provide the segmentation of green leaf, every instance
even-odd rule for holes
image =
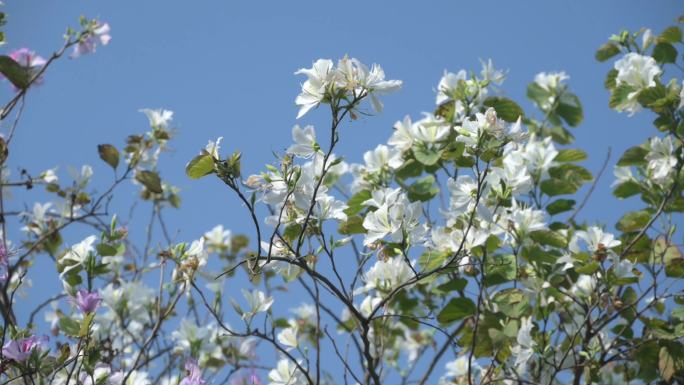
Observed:
[[[395,173],[396,177],[402,179],[406,179],[419,176],[423,171],[423,167],[421,163],[413,159],[409,159],[398,169],[397,169]]]
[[[621,183],[617,186],[612,194],[618,198],[622,199],[638,194],[640,191],[640,186],[637,182],[633,181],[628,181]]]
[[[637,211],[629,212],[622,216],[616,225],[617,229],[623,232],[632,232],[639,231],[648,223],[651,218],[651,214],[647,210]]]
[[[347,235],[358,234],[362,234],[366,233],[366,229],[363,226],[363,218],[357,215],[353,215],[355,216],[348,217],[348,220],[339,224],[338,231],[341,234]]]
[[[607,60],[620,53],[620,49],[618,45],[610,42],[603,45],[596,51],[595,55],[596,61],[603,62]]]
[[[675,365],[674,358],[670,354],[666,346],[662,346],[659,352],[658,359],[658,368],[661,376],[667,383],[671,380],[675,372]]]
[[[442,152],[435,149],[428,148],[424,146],[417,146],[413,148],[413,152],[414,156],[418,161],[424,165],[429,166],[436,164],[440,159]]]
[[[109,256],[113,256],[117,255],[118,251],[116,247],[109,245],[110,244],[101,243],[96,246],[97,253],[102,257]]]
[[[616,78],[619,72],[615,69],[611,69],[607,74],[604,83],[604,87],[609,90],[611,90],[616,87]]]
[[[538,85],[536,82],[533,82],[528,84],[526,95],[529,99],[535,103],[539,108],[548,101],[549,97],[552,96],[552,93]]]
[[[503,255],[495,255],[490,258],[485,266],[485,285],[488,286],[496,285],[514,280],[517,274],[516,267],[517,267],[515,254],[505,254]]]
[[[432,270],[439,267],[443,265],[449,256],[452,254],[448,252],[440,252],[432,250],[426,250],[419,258],[419,264],[422,269],[427,271]]]
[[[617,166],[638,166],[646,164],[646,155],[648,154],[648,150],[638,146],[636,146],[628,149],[617,162]]]
[[[582,161],[587,159],[587,155],[584,151],[577,149],[563,149],[559,150],[557,155],[553,160],[560,163],[573,162],[577,162]]]
[[[436,287],[433,291],[434,293],[439,295],[448,294],[454,292],[461,292],[466,288],[468,281],[464,278],[456,278],[448,281]]]
[[[551,136],[552,140],[560,144],[569,144],[574,141],[574,137],[567,129],[560,125],[556,125],[558,126],[544,127],[541,133],[544,133],[544,136]]]
[[[458,297],[450,300],[444,308],[440,312],[437,317],[437,319],[441,324],[445,325],[472,315],[475,313],[476,307],[472,300],[462,297]]]
[[[662,42],[655,45],[652,55],[657,62],[662,64],[667,63],[675,63],[677,56],[677,51],[673,45],[666,42]]]
[[[198,179],[214,172],[214,159],[212,155],[207,153],[202,153],[191,160],[186,167],[186,174],[189,178],[194,179]]]
[[[565,92],[560,97],[559,103],[556,112],[566,123],[572,127],[576,127],[582,122],[583,118],[583,109],[580,102],[579,98],[575,95],[571,93]]]
[[[559,195],[569,194],[573,194],[577,191],[577,187],[560,179],[553,178],[542,181],[540,186],[542,192],[551,197]]]
[[[299,223],[293,223],[285,227],[285,229],[283,233],[283,237],[286,241],[290,243],[292,242],[299,237],[300,233],[301,233],[302,227]]]
[[[555,196],[565,194],[574,194],[581,187],[584,182],[592,180],[592,174],[585,168],[574,164],[566,163],[549,169],[549,174],[551,178],[543,181],[540,186],[542,191],[549,196]]]
[[[433,175],[428,175],[423,178],[417,181],[408,187],[408,194],[409,200],[414,201],[428,201],[439,193],[439,187],[437,187],[435,183],[435,179]]]
[[[95,312],[91,312],[86,314],[82,323],[80,327],[78,337],[82,338],[87,336],[89,333],[90,326],[92,323],[93,319],[95,315]]]
[[[569,199],[557,199],[556,201],[549,203],[546,207],[546,211],[551,215],[553,215],[571,210],[572,210],[576,202],[575,200]]]
[[[645,106],[648,106],[654,103],[663,98],[667,97],[667,90],[662,84],[658,84],[655,86],[646,88],[639,92],[638,101]]]
[[[599,270],[600,266],[601,265],[597,262],[592,260],[576,268],[575,269],[576,272],[580,274],[589,275],[593,274]]]
[[[565,237],[558,233],[554,231],[548,230],[538,230],[536,231],[530,232],[529,237],[540,244],[559,248],[563,248],[567,247],[567,241]]]
[[[497,305],[500,311],[507,316],[513,318],[518,318],[525,314],[529,306],[528,296],[519,289],[514,288],[510,288],[498,292],[494,295],[493,300]]]
[[[78,321],[72,319],[65,316],[59,319],[59,328],[65,335],[73,337],[78,337],[80,333],[81,326]]]
[[[505,121],[510,122],[515,122],[524,115],[522,108],[516,103],[510,99],[502,97],[489,97],[482,103],[488,107],[493,107],[497,113],[497,116]]]
[[[9,153],[9,149],[6,142],[4,138],[0,137],[0,166],[4,164],[4,163],[8,157]]]
[[[347,204],[348,208],[343,211],[349,216],[354,215],[360,212],[365,207],[363,203],[368,200],[371,199],[371,195],[370,191],[362,190],[353,195],[348,201]]]
[[[31,71],[18,63],[10,57],[5,55],[0,55],[0,72],[16,87],[20,89],[24,89],[28,87],[31,79]]]
[[[665,267],[665,272],[666,276],[670,277],[679,278],[684,278],[684,258],[676,258],[678,259],[673,259],[668,262]]]
[[[136,174],[135,179],[146,187],[150,192],[157,193],[161,193],[163,192],[161,184],[161,180],[156,172],[146,170],[142,170]]]
[[[682,30],[677,26],[671,26],[661,33],[657,40],[669,43],[678,43],[682,41]]]
[[[438,106],[434,112],[434,115],[440,117],[444,118],[444,120],[448,122],[452,122],[454,117],[455,107],[455,100],[450,100],[443,103]]]
[[[612,89],[612,91],[609,102],[609,107],[614,109],[618,108],[624,104],[627,100],[630,94],[636,91],[633,87],[625,84],[622,84]]]
[[[99,157],[114,169],[118,167],[120,156],[119,151],[113,145],[109,144],[99,144],[98,149]]]

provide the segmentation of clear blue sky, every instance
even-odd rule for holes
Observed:
[[[646,113],[630,118],[607,109],[608,93],[601,84],[611,64],[595,62],[594,50],[620,28],[636,29],[649,25],[657,34],[684,12],[681,1],[428,1],[418,2],[402,1],[199,1],[9,0],[4,8],[9,15],[7,50],[27,46],[46,56],[61,45],[66,26],[76,26],[81,14],[111,23],[111,44],[77,60],[62,60],[50,69],[43,86],[31,92],[9,162],[15,176],[20,166],[35,173],[58,165],[64,178],[67,165],[93,164],[97,181],[108,181],[111,171],[97,158],[96,145],[103,142],[121,145],[126,135],[147,131],[147,120],[137,109],[162,107],[174,110],[180,134],[173,144],[174,151],[162,161],[162,177],[182,188],[183,209],[166,214],[172,228],[181,230],[178,240],[193,240],[219,222],[236,232],[249,231],[246,213],[217,180],[190,181],[183,175],[184,166],[209,140],[224,135],[224,151],[242,150],[245,174],[258,172],[272,159],[271,150],[281,151],[288,146],[297,111],[293,101],[303,80],[292,72],[320,57],[336,59],[348,54],[369,63],[380,63],[390,78],[404,80],[402,92],[386,97],[384,114],[344,125],[338,152],[351,162],[360,162],[362,152],[388,139],[393,123],[407,114],[415,117],[434,108],[434,89],[444,70],[480,70],[478,59],[492,58],[496,66],[511,70],[502,90],[533,112],[524,96],[526,84],[540,71],[565,70],[570,76],[570,87],[583,101],[586,121],[575,131],[576,145],[589,151],[588,169],[598,170],[610,145],[614,149],[612,162],[582,218],[596,219],[611,225],[628,204],[611,198],[612,165],[624,149],[656,133],[649,122],[654,118]],[[309,114],[299,123],[312,124],[324,131],[328,114],[320,110]],[[16,192],[14,204],[42,197],[39,193]],[[0,97],[9,99],[12,90],[3,85]],[[126,191],[119,201],[126,201],[134,192]]]

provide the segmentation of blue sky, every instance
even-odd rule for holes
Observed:
[[[137,109],[162,107],[174,110],[180,133],[162,171],[164,176],[183,190],[184,210],[203,214],[183,223],[182,233],[189,238],[217,222],[240,230],[243,221],[237,203],[227,199],[217,180],[190,181],[182,175],[183,166],[209,139],[224,135],[226,152],[238,149],[244,153],[244,170],[255,173],[272,160],[271,151],[286,149],[297,110],[293,102],[303,79],[292,74],[321,56],[337,59],[345,54],[383,65],[389,77],[404,80],[404,90],[387,98],[384,114],[344,125],[339,153],[356,162],[364,151],[389,138],[392,124],[407,114],[416,117],[434,107],[434,89],[444,70],[479,70],[478,58],[492,58],[497,66],[511,70],[502,90],[532,112],[532,105],[524,99],[525,85],[540,71],[565,70],[570,76],[570,88],[583,100],[586,120],[575,132],[578,145],[590,153],[589,169],[597,169],[611,145],[614,160],[625,148],[654,133],[647,113],[630,118],[607,109],[608,92],[601,85],[610,64],[598,64],[592,56],[595,49],[619,29],[651,26],[658,33],[684,11],[676,1],[630,1],[420,2],[324,2],[204,1],[189,3],[176,1],[85,1],[21,0],[7,3],[9,42],[5,49],[27,46],[46,56],[59,46],[66,26],[76,26],[80,14],[110,22],[113,38],[110,45],[89,56],[57,63],[49,72],[44,85],[30,94],[26,113],[17,135],[11,165],[33,170],[86,163],[96,166],[96,175],[109,172],[97,158],[95,147],[99,143],[121,144],[126,135],[146,130],[146,119]],[[606,174],[584,214],[592,218],[613,218],[622,203],[610,199],[608,187],[613,176]],[[326,128],[327,112],[316,111],[299,122]]]
[[[315,124],[321,132],[328,125],[324,109],[310,113],[297,123],[294,100],[303,79],[292,74],[320,57],[336,59],[348,54],[368,63],[381,63],[389,78],[404,80],[403,91],[385,98],[385,112],[343,125],[338,153],[351,162],[359,162],[363,152],[388,139],[393,123],[408,114],[415,118],[434,108],[434,90],[444,70],[480,70],[479,58],[491,58],[497,67],[510,70],[502,92],[519,102],[529,112],[535,111],[524,97],[525,88],[537,72],[563,70],[570,74],[570,89],[580,97],[585,109],[585,122],[575,130],[576,144],[591,155],[585,165],[594,172],[599,169],[609,146],[614,151],[611,163],[581,218],[612,225],[626,207],[634,207],[639,202],[620,202],[611,197],[612,165],[624,150],[655,134],[648,112],[629,118],[608,109],[608,93],[601,84],[611,64],[594,61],[594,50],[623,27],[632,30],[649,25],[657,34],[684,12],[684,6],[678,1],[425,1],[419,2],[381,1],[196,1],[10,0],[4,7],[9,16],[6,51],[26,46],[45,56],[60,46],[66,26],[76,27],[81,14],[111,23],[111,44],[77,60],[61,60],[47,73],[44,85],[29,94],[26,111],[15,138],[9,164],[15,176],[21,166],[35,173],[58,165],[63,178],[68,165],[92,164],[103,186],[112,173],[97,157],[96,144],[109,142],[120,146],[127,135],[147,131],[147,120],[138,109],[161,107],[174,110],[179,134],[161,165],[162,176],[182,189],[183,209],[166,213],[171,227],[179,230],[178,240],[193,240],[219,222],[236,232],[250,231],[245,211],[217,180],[191,181],[184,176],[184,166],[209,140],[224,136],[224,152],[242,150],[244,174],[256,173],[272,160],[271,151],[283,151],[289,144],[293,124]],[[43,197],[38,193],[15,192],[14,205]],[[0,90],[0,99],[12,97],[9,85]],[[126,190],[118,202],[125,203],[135,192]]]

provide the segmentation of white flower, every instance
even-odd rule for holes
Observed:
[[[644,50],[648,48],[654,41],[655,40],[651,29],[645,29],[642,36],[642,49]]]
[[[535,76],[534,81],[538,86],[550,92],[558,92],[564,88],[563,82],[569,79],[569,76],[565,72],[561,71],[559,72],[553,72],[549,73],[543,72],[539,73]]]
[[[450,212],[461,213],[467,210],[472,210],[472,204],[474,204],[478,188],[477,182],[469,175],[459,175],[456,180],[450,178],[447,182],[447,186],[450,193],[450,203],[449,210]]]
[[[433,144],[446,138],[450,131],[450,127],[443,119],[430,114],[425,114],[426,117],[415,123],[412,128],[412,134],[415,140],[419,141],[426,144]]]
[[[468,147],[475,147],[479,144],[480,138],[483,134],[487,133],[495,137],[499,138],[504,135],[504,128],[505,124],[502,120],[498,118],[494,109],[490,107],[483,113],[477,113],[474,119],[466,119],[461,126],[455,126],[454,129],[459,134],[455,140],[465,143]]]
[[[333,219],[343,222],[347,220],[347,216],[344,211],[348,206],[342,201],[336,199],[332,196],[325,194],[319,194],[316,198],[316,204],[314,208],[314,216],[320,220]]]
[[[298,319],[308,321],[313,317],[315,317],[316,313],[316,306],[309,304],[305,303],[300,306],[289,310],[294,313]]]
[[[672,171],[677,163],[677,159],[674,155],[674,145],[671,136],[667,136],[664,138],[654,137],[650,139],[649,146],[649,151],[645,158],[648,160],[648,168],[651,179],[656,183],[662,185],[666,183]]]
[[[316,140],[314,126],[308,125],[302,129],[299,125],[295,125],[292,130],[292,137],[295,143],[288,148],[287,153],[293,154],[301,158],[309,158],[321,150]]]
[[[215,159],[220,159],[219,151],[220,149],[220,142],[222,141],[223,137],[219,137],[215,142],[210,140],[209,140],[207,145],[205,147],[205,151],[209,154]]]
[[[445,375],[440,380],[439,384],[451,384],[456,383],[460,384],[461,382],[452,380],[468,375],[469,357],[466,355],[462,355],[452,361],[448,362],[445,366],[446,371]],[[471,371],[474,376],[478,376],[481,370],[481,368],[474,358],[471,367]]]
[[[445,102],[452,99],[454,94],[458,87],[460,81],[466,81],[466,70],[461,70],[456,74],[448,72],[445,70],[444,74],[440,80],[437,90],[436,103],[438,106]]]
[[[36,236],[40,236],[46,228],[46,222],[48,218],[48,215],[51,211],[52,202],[49,202],[42,204],[38,202],[35,202],[31,213],[25,212],[22,213],[21,216],[27,218],[31,221],[31,225],[23,227],[22,231],[34,233]]]
[[[308,111],[317,106],[324,101],[327,92],[327,88],[331,86],[331,82],[334,78],[333,65],[333,61],[326,59],[319,59],[313,63],[312,67],[307,69],[302,68],[295,72],[295,74],[302,74],[307,76],[307,79],[302,86],[302,92],[296,97],[295,104],[301,107],[297,116],[297,120],[308,112]]]
[[[133,370],[130,375],[126,381],[125,385],[150,385],[151,383],[148,377],[148,373],[144,371]],[[120,382],[113,382],[115,381],[114,377],[118,374],[116,373],[109,378],[109,381],[113,384],[119,384]],[[121,376],[121,382],[122,382],[125,376]]]
[[[399,257],[393,257],[386,260],[378,260],[364,275],[365,286],[355,291],[358,293],[365,292],[374,289],[385,291],[391,290],[401,284],[406,282],[412,278],[414,274],[411,268],[403,258]]]
[[[72,167],[68,167],[68,171],[70,175],[74,180],[77,185],[82,188],[86,186],[89,182],[93,174],[92,166],[88,165],[82,165],[80,171]]]
[[[614,67],[618,72],[616,79],[616,85],[626,84],[633,87],[637,90],[655,86],[655,77],[663,73],[656,61],[651,57],[631,52],[626,54],[623,58],[615,62]]]
[[[461,251],[468,251],[477,246],[482,245],[486,242],[489,234],[487,232],[479,230],[473,227],[467,233],[464,241],[464,232],[460,229],[454,229],[450,231],[443,227],[436,227],[431,230],[430,245],[433,249],[440,251],[453,253]],[[459,259],[459,270],[463,271],[470,263],[470,258],[466,255]]]
[[[376,205],[382,201],[377,210],[369,212],[364,219],[363,226],[367,231],[364,241],[364,245],[369,245],[389,235],[393,242],[405,241],[414,244],[420,241],[425,234],[426,228],[421,224],[419,219],[421,215],[421,206],[420,202],[409,202],[404,193],[399,194],[399,189],[388,192],[383,196],[376,193],[371,200],[364,202],[364,204],[369,204]]]
[[[546,177],[548,173],[548,169],[556,165],[555,158],[558,154],[557,150],[549,137],[542,140],[536,140],[536,136],[532,135],[524,146],[512,145],[510,144],[504,148],[504,155],[506,158],[510,157],[509,162],[517,163],[525,166],[531,176],[537,180]]]
[[[531,320],[531,318],[523,318],[521,321],[521,325],[517,337],[517,342],[518,344],[511,349],[512,353],[515,357],[515,365],[519,374],[524,373],[527,361],[530,359],[534,352],[533,348],[536,346],[536,342],[531,338],[531,331],[534,325]]]
[[[627,166],[622,167],[616,166],[613,173],[616,178],[613,182],[610,187],[614,187],[620,184],[630,181],[634,179],[631,169],[631,167]]]
[[[364,240],[364,245],[369,245],[391,233],[394,239],[396,233],[401,231],[401,222],[393,221],[392,220],[389,214],[389,207],[386,205],[382,205],[381,207],[374,211],[367,214],[363,222],[363,227],[368,231]]]
[[[145,114],[149,121],[150,126],[155,129],[166,129],[168,125],[171,121],[173,117],[173,111],[162,109],[140,109],[139,111]]]
[[[250,318],[258,313],[267,311],[272,305],[274,301],[273,297],[267,297],[265,293],[259,290],[247,291],[249,290],[242,289],[242,293],[244,297],[247,301],[250,310],[242,315],[243,318]]]
[[[97,240],[97,236],[91,235],[86,238],[81,242],[71,247],[67,252],[60,260],[62,263],[69,261],[69,265],[64,268],[62,275],[75,268],[86,263],[89,256],[94,250],[93,243]]]
[[[480,59],[480,62],[482,66],[481,75],[483,79],[488,81],[499,85],[502,84],[506,77],[506,71],[498,70],[495,68],[491,59],[488,59],[487,62]]]
[[[616,79],[616,86],[626,85],[630,87],[633,91],[628,94],[626,100],[615,108],[619,111],[627,111],[631,115],[642,109],[638,102],[637,97],[639,91],[656,85],[655,78],[660,75],[662,71],[655,60],[649,56],[645,56],[632,52],[627,54],[615,63],[614,67],[618,72]]]
[[[80,383],[84,385],[106,384],[107,385],[112,384],[108,379],[111,374],[111,369],[108,365],[102,364],[97,364],[94,369],[92,375],[90,375],[84,372],[80,374]]]
[[[571,291],[573,294],[578,295],[584,297],[589,297],[593,293],[597,286],[597,281],[593,276],[581,274],[578,278],[575,284],[572,286]]]
[[[520,239],[531,232],[544,229],[546,225],[545,216],[545,212],[540,210],[536,210],[531,207],[520,206],[518,202],[514,198],[513,204],[507,217],[507,219],[513,226],[517,239]]]
[[[397,121],[394,125],[395,130],[392,135],[390,139],[388,140],[388,144],[403,152],[406,151],[412,147],[414,139],[412,123],[411,119],[408,115],[401,121]]]
[[[55,172],[55,169],[49,169],[40,174],[39,178],[45,183],[54,183],[58,182],[58,177]]]
[[[211,230],[205,233],[203,238],[205,238],[208,249],[217,250],[221,250],[227,248],[229,249],[231,244],[231,230],[224,230],[223,225],[217,225]]]
[[[567,86],[563,82],[570,78],[562,71],[560,72],[554,72],[550,73],[542,72],[535,76],[534,80],[537,85],[548,93],[546,99],[538,101],[535,101],[543,111],[549,111],[554,104],[559,96]]]
[[[370,69],[358,60],[354,58],[347,58],[346,56],[338,62],[338,84],[340,88],[354,91],[354,96],[357,97],[365,91],[371,99],[371,105],[376,112],[381,112],[384,106],[377,96],[387,94],[398,91],[402,85],[402,81],[398,80],[385,80],[385,74],[382,68],[378,64],[373,64]]]
[[[627,259],[620,260],[620,257],[616,254],[611,255],[611,260],[613,264],[613,272],[617,278],[631,278],[635,277],[633,272],[634,264]]]
[[[171,337],[175,343],[174,352],[181,354],[189,353],[194,345],[202,349],[204,344],[208,343],[208,340],[211,333],[211,329],[205,326],[199,326],[189,319],[183,318],[178,328],[171,333]]]
[[[270,381],[269,385],[302,385],[306,383],[305,377],[304,376],[293,362],[286,358],[282,358],[277,362],[277,367],[269,372],[268,377]]]
[[[455,377],[457,378],[466,375],[468,372],[468,365],[469,361],[468,356],[461,356],[456,359],[447,363],[445,366],[446,370],[446,376],[451,377]]]
[[[403,164],[401,152],[393,148],[391,149],[384,145],[380,144],[374,150],[365,152],[364,159],[366,166],[366,170],[369,172],[379,172],[387,167],[391,169],[397,169]]]
[[[588,250],[592,253],[603,252],[618,246],[622,243],[618,240],[615,240],[614,234],[609,233],[605,233],[601,228],[594,226],[587,228],[587,231],[577,231],[574,235],[570,243],[569,247],[572,252],[580,252],[579,241],[581,240],[585,242]]]
[[[518,156],[505,155],[503,159],[503,168],[497,167],[492,167],[491,171],[487,177],[487,181],[493,190],[502,193],[502,182],[515,195],[525,194],[531,190],[533,185],[531,177],[525,166],[524,160]]]
[[[207,264],[208,258],[208,254],[204,247],[204,237],[202,237],[197,240],[193,241],[188,249],[184,252],[184,259],[190,259],[194,258],[197,262],[197,267],[201,267]]]
[[[283,345],[285,345],[287,350],[289,350],[293,348],[297,348],[298,344],[298,340],[297,336],[298,332],[298,328],[296,322],[293,320],[290,321],[290,326],[281,330],[277,336],[278,341]]]

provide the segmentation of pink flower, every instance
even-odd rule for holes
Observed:
[[[38,55],[33,51],[27,48],[19,48],[19,49],[12,51],[9,55],[11,58],[23,67],[30,70],[33,73],[37,72],[41,67],[45,65],[47,61],[42,57]],[[42,76],[36,79],[32,82],[36,85],[42,84],[43,80]],[[18,90],[16,86],[14,90]]]
[[[18,340],[13,340],[6,343],[2,350],[3,356],[18,362],[23,362],[30,357],[33,350],[37,348],[41,348],[48,342],[48,337],[46,336],[39,338],[35,336],[30,337]]]
[[[73,53],[69,56],[72,58],[76,58],[84,54],[95,52],[96,48],[98,44],[107,45],[111,39],[110,31],[110,27],[108,23],[98,24],[92,31],[92,33],[87,34],[74,48]]]
[[[198,363],[195,359],[189,358],[185,364],[185,368],[187,372],[187,376],[181,381],[179,385],[204,385],[206,381],[201,378],[201,370],[198,365]]]
[[[240,376],[236,377],[231,380],[231,385],[261,385],[261,382],[254,369],[255,368],[251,368],[248,375],[243,369]]]
[[[76,304],[82,312],[87,313],[94,312],[102,301],[102,299],[98,292],[89,292],[84,289],[82,289],[77,292],[75,297],[72,297],[72,302]]]
[[[46,64],[46,60],[42,57],[38,55],[33,51],[27,48],[20,48],[8,54],[11,58],[21,65],[25,67],[32,68],[41,67]]]

